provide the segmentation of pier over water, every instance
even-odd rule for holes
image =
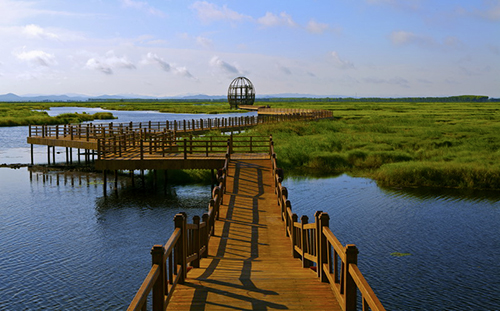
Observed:
[[[76,135],[73,129],[60,132],[59,128],[32,129],[27,142],[55,147],[60,146],[82,148],[97,154],[96,167],[105,171],[132,170],[166,170],[172,168],[199,168],[217,170],[216,181],[206,213],[188,220],[185,213],[181,212],[174,217],[175,229],[164,245],[154,245],[151,250],[152,266],[129,306],[129,310],[251,310],[358,310],[385,310],[357,267],[358,250],[354,244],[342,245],[329,228],[330,216],[318,210],[314,215],[299,217],[293,212],[287,189],[282,185],[283,173],[278,167],[272,138],[250,136],[240,141],[231,138],[225,141],[189,138],[177,139],[180,134],[169,129],[145,130],[142,126],[137,130],[129,129],[110,127],[89,128]],[[193,130],[205,131],[202,127],[192,125]],[[242,123],[232,123],[236,127],[243,127]]]

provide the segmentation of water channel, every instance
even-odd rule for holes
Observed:
[[[126,186],[129,180],[122,177],[120,194],[103,197],[101,174],[57,171],[31,173],[25,166],[18,169],[0,168],[0,310],[123,310],[128,305],[150,267],[149,251],[152,245],[165,243],[173,228],[172,219],[177,212],[186,211],[189,216],[205,213],[209,197],[210,185],[173,186],[164,191],[144,191]],[[358,261],[361,270],[387,310],[500,310],[500,192],[492,192],[425,189],[383,189],[370,179],[341,176],[326,178],[286,178],[284,182],[289,191],[293,209],[297,214],[312,217],[317,209],[330,213],[330,228],[343,244],[355,243],[360,251]],[[30,163],[30,149],[26,141],[27,127],[0,127],[0,163]],[[188,115],[113,111],[119,122],[159,121],[221,117],[221,115]],[[52,114],[74,111],[92,113],[103,110],[84,108],[58,108],[50,110]],[[46,147],[35,147],[35,163],[46,164]],[[65,156],[62,152],[56,160],[63,162]]]

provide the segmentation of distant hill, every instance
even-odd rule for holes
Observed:
[[[52,102],[67,102],[82,101],[115,100],[139,99],[152,100],[178,99],[185,100],[224,100],[228,97],[225,95],[208,95],[204,94],[184,95],[164,97],[158,97],[139,95],[134,94],[89,96],[78,94],[48,95],[31,95],[19,96],[12,93],[0,95],[0,102],[45,102],[43,101]],[[309,94],[287,93],[277,94],[257,95],[256,98],[323,98],[327,96],[322,96]],[[329,97],[342,97],[340,96],[328,96]]]

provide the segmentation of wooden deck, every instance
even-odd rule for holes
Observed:
[[[329,284],[320,282],[314,271],[308,268],[303,268],[300,260],[292,257],[292,248],[290,239],[286,236],[274,188],[274,184],[269,160],[231,160],[229,167],[226,193],[220,211],[220,218],[215,225],[216,230],[210,241],[208,257],[201,260],[200,267],[192,269],[188,274],[185,284],[177,286],[169,305],[170,310],[312,310],[341,310]]]

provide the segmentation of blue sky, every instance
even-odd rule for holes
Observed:
[[[233,78],[246,75],[254,84],[257,94],[296,93],[366,97],[409,96],[444,96],[470,94],[500,97],[500,0],[361,0],[255,1],[105,0],[67,1],[61,0],[26,1],[22,0],[0,0],[0,94],[82,94],[92,96],[107,94],[134,94],[154,96],[176,96],[190,94],[224,95]]]

